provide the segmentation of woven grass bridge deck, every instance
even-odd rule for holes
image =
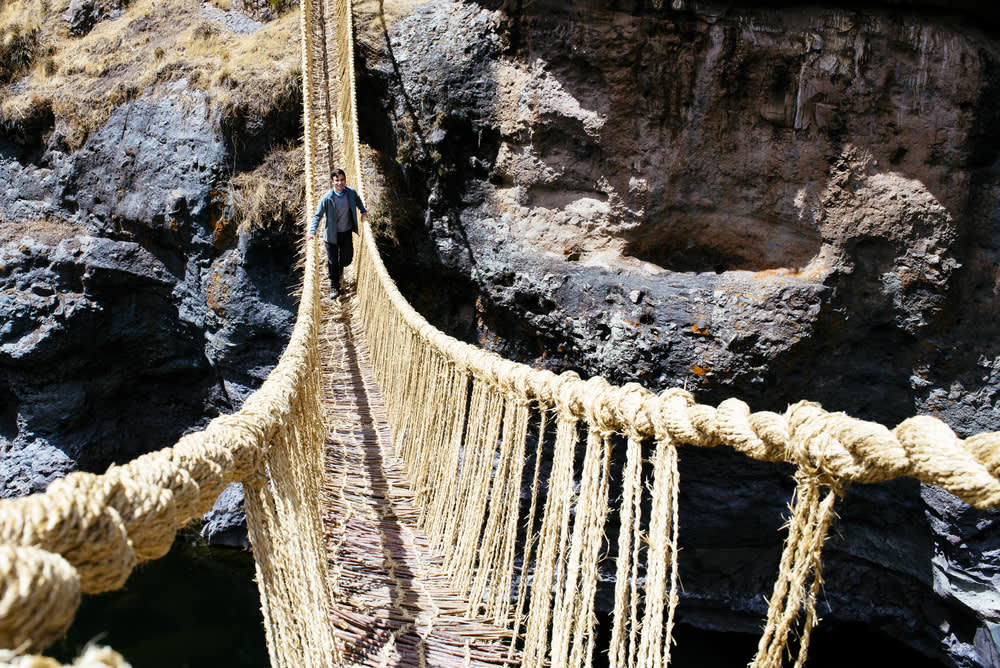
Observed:
[[[358,316],[351,310],[355,302],[352,288],[339,301],[324,299],[320,343],[323,366],[323,398],[327,427],[323,520],[332,590],[338,594],[331,611],[335,635],[342,641],[344,666],[490,666],[520,663],[509,659],[503,641],[511,633],[486,621],[465,618],[466,598],[450,586],[439,555],[433,554],[423,533],[417,527],[418,514],[399,457],[395,454],[382,397],[375,382]]]
[[[607,657],[609,668],[663,668],[669,664],[679,588],[679,448],[726,446],[752,459],[795,466],[791,515],[768,606],[752,668],[804,665],[823,584],[822,550],[836,516],[835,504],[852,486],[908,477],[939,487],[978,509],[1000,509],[1000,431],[960,436],[932,416],[912,416],[893,428],[832,412],[803,399],[781,413],[754,411],[736,396],[710,407],[679,387],[655,393],[635,383],[615,387],[602,378],[534,369],[454,339],[433,327],[404,299],[382,261],[371,225],[360,229],[348,292],[337,302],[323,297],[322,244],[304,240],[303,288],[295,328],[277,366],[237,413],[217,417],[203,430],[99,475],[79,471],[56,481],[42,494],[0,501],[0,649],[41,652],[68,629],[82,596],[121,588],[137,564],[167,554],[177,529],[206,513],[229,482],[242,482],[272,665],[278,668],[349,666],[524,666],[528,668],[577,668]],[[338,165],[374,212],[379,209],[365,191],[354,77],[354,34],[351,0],[301,1],[306,221]],[[613,582],[610,642],[597,646],[597,589]]]

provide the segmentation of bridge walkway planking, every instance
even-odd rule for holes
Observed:
[[[520,663],[507,657],[510,632],[483,620],[465,618],[466,596],[450,587],[441,556],[431,552],[426,538],[417,527],[418,513],[399,457],[395,453],[382,398],[373,375],[351,285],[339,300],[324,299],[319,345],[323,362],[323,399],[327,424],[323,517],[330,585],[336,599],[330,612],[335,634],[341,643],[344,666],[491,666]]]

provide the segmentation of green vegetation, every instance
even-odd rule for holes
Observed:
[[[38,32],[38,27],[27,28],[14,22],[4,27],[0,40],[0,84],[7,83],[31,66],[39,51]]]

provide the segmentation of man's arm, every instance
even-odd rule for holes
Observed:
[[[320,219],[323,215],[325,210],[325,203],[327,199],[327,193],[321,198],[318,204],[317,209],[310,223],[309,228],[308,236],[311,240],[314,237],[319,224]]]
[[[354,191],[354,198],[358,209],[363,217],[367,217],[368,213],[357,191]]]

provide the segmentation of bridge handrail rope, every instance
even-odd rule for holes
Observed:
[[[834,503],[850,483],[871,483],[907,476],[945,489],[979,509],[1000,507],[1000,432],[983,433],[961,440],[944,422],[930,416],[914,416],[891,429],[800,400],[782,414],[754,411],[735,397],[713,407],[697,404],[691,394],[675,387],[657,395],[635,383],[616,388],[599,376],[585,381],[571,371],[559,375],[523,365],[459,341],[437,330],[406,301],[382,264],[370,226],[365,226],[359,251],[358,294],[376,375],[388,406],[394,437],[405,454],[412,482],[425,505],[424,527],[448,556],[457,585],[470,593],[469,614],[485,611],[523,633],[522,665],[589,666],[594,649],[594,603],[604,523],[608,516],[608,472],[612,433],[628,438],[618,548],[613,635],[609,652],[610,666],[659,666],[668,663],[677,586],[677,444],[711,447],[724,444],[753,459],[793,464],[797,469],[792,516],[758,651],[752,667],[778,667],[799,618],[797,666],[805,662],[811,630],[818,620],[815,605],[822,578],[820,553],[835,515]],[[529,529],[521,559],[521,583],[533,563],[534,581],[527,604],[524,588],[511,592],[524,460],[526,405],[557,418],[553,468],[535,555]],[[643,535],[641,508],[643,442],[652,441],[654,470],[647,535]],[[579,422],[588,433],[579,491],[573,499],[573,457]],[[341,119],[347,154],[360,156],[355,116]],[[354,112],[353,40],[341,41],[352,93],[350,111]],[[365,180],[358,161],[348,161],[349,179],[363,189]],[[643,592],[637,582],[644,539],[647,569]],[[538,475],[536,465],[528,527],[533,527]],[[535,441],[540,452],[545,437],[542,425]]]
[[[177,530],[207,512],[230,482],[243,482],[249,534],[253,545],[271,662],[275,666],[330,666],[338,659],[328,613],[332,598],[325,581],[326,569],[320,510],[315,502],[320,496],[325,428],[320,397],[321,364],[317,346],[320,317],[319,265],[315,245],[308,244],[304,256],[303,284],[296,322],[288,344],[273,372],[237,413],[215,418],[205,430],[184,436],[173,447],[141,456],[122,466],[113,466],[104,475],[76,472],[53,482],[44,493],[0,502],[0,647],[22,652],[40,652],[66,631],[76,612],[82,595],[120,589],[137,563],[163,556],[169,550]],[[303,40],[302,67],[304,75],[306,203],[302,230],[316,201],[315,166],[317,153],[311,101],[314,92],[311,23],[313,2],[304,0],[300,23]]]
[[[533,369],[459,341],[435,329],[405,301],[380,260],[370,226],[364,226],[356,260],[359,308],[393,432],[423,509],[423,527],[445,555],[456,586],[468,593],[469,614],[486,614],[514,629],[523,666],[589,666],[604,526],[610,515],[609,467],[617,435],[624,437],[626,452],[620,504],[610,664],[616,668],[666,665],[677,595],[677,446],[728,446],[753,459],[794,464],[797,485],[789,529],[754,666],[780,666],[790,632],[799,628],[798,666],[806,656],[821,576],[820,552],[835,514],[834,504],[851,483],[870,483],[905,476],[944,488],[977,508],[1000,508],[1000,432],[984,433],[962,439],[935,417],[916,416],[891,429],[800,401],[783,413],[752,412],[744,402],[731,398],[714,407],[697,404],[690,393],[674,388],[657,395],[636,384],[614,387],[603,379]],[[337,596],[327,585],[318,500],[324,436],[317,337],[320,316],[319,269],[315,244],[307,244],[299,315],[288,346],[270,377],[236,414],[215,418],[205,430],[183,437],[174,447],[142,456],[101,476],[78,472],[52,483],[44,493],[0,502],[0,646],[38,652],[67,629],[82,594],[121,588],[136,563],[165,555],[178,528],[207,511],[228,482],[243,481],[272,666],[329,666],[339,661],[327,611]],[[319,141],[340,134],[348,177],[365,196],[356,118],[352,17],[350,0],[302,0],[302,9],[307,217],[329,175],[318,171]],[[337,117],[325,125],[316,117],[316,17],[335,19],[337,51],[333,81],[339,86]],[[540,491],[539,454],[528,453],[529,437],[540,449],[552,445],[552,469],[545,494]],[[585,456],[579,467],[574,460],[579,430],[586,432]],[[521,489],[531,488],[530,508],[521,507]]]

